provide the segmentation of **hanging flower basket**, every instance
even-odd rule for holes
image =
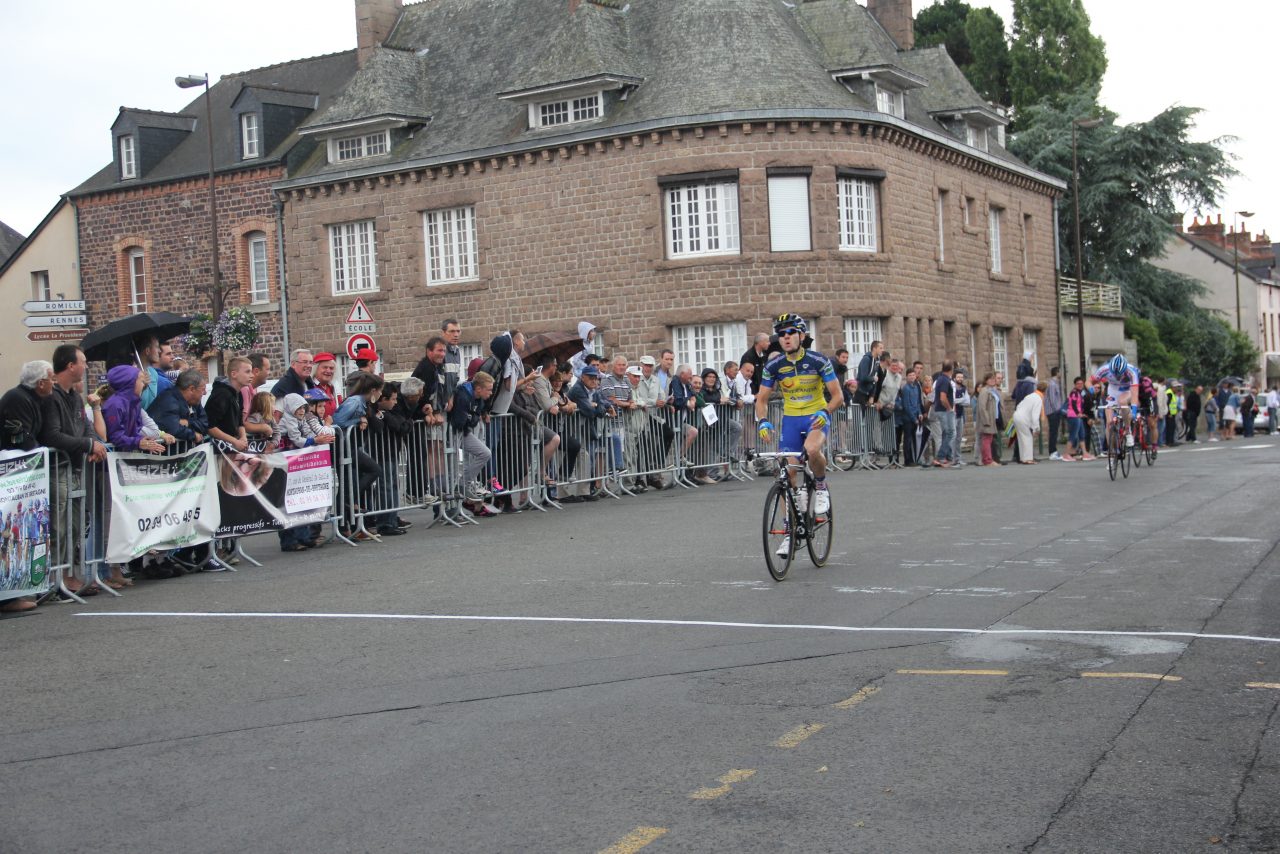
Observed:
[[[214,348],[213,337],[214,326],[211,315],[207,313],[199,313],[193,316],[189,332],[182,337],[182,345],[187,354],[196,358],[201,358]]]
[[[250,350],[257,344],[261,331],[256,315],[245,307],[234,307],[224,311],[212,331],[213,346],[220,350],[240,351],[242,352]]]

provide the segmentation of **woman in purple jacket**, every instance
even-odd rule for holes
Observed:
[[[149,381],[149,375],[140,371],[135,365],[119,365],[108,370],[107,381],[113,391],[111,397],[104,402],[101,409],[107,432],[108,442],[118,451],[145,451],[160,454],[164,449],[163,443],[143,436],[141,393]]]

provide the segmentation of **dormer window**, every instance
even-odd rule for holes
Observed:
[[[390,147],[389,130],[382,130],[378,132],[331,139],[329,143],[329,162],[341,162],[360,159],[386,154]]]
[[[965,128],[967,144],[972,147],[985,152],[989,150],[989,129],[983,126],[979,126],[973,123],[966,123]]]
[[[902,92],[878,83],[875,86],[877,109],[881,112],[887,113],[898,118],[905,118],[904,96]]]
[[[132,179],[137,177],[137,164],[135,142],[134,135],[126,135],[119,137],[119,152],[120,174],[122,179]]]
[[[241,116],[240,124],[241,128],[242,159],[252,159],[261,156],[260,145],[260,127],[258,113],[246,113]]]
[[[602,114],[602,92],[594,92],[584,96],[530,105],[530,126],[536,128],[543,128],[598,119]]]

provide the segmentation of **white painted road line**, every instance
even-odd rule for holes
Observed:
[[[588,624],[674,626],[701,628],[733,628],[791,630],[851,633],[942,634],[1008,636],[1164,637],[1197,640],[1222,640],[1274,644],[1280,644],[1280,637],[1271,637],[1178,631],[1141,631],[1050,629],[1024,629],[850,626],[814,624],[786,624],[664,619],[459,615],[292,612],[139,612],[77,612],[74,616],[94,618],[152,618],[322,620],[427,621]]]

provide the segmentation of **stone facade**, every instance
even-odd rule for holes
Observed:
[[[206,288],[211,280],[209,238],[208,181],[205,177],[86,195],[75,199],[79,221],[82,286],[91,328],[125,315],[130,301],[129,250],[142,248],[147,289],[147,311],[165,310],[185,315],[211,311]],[[270,301],[252,306],[263,329],[258,348],[267,353],[277,365],[285,363],[279,297],[276,213],[270,185],[284,176],[280,166],[247,169],[217,177],[216,192],[219,235],[219,263],[223,280],[235,283],[226,299],[226,306],[249,305],[250,281],[248,235],[260,231],[266,236]]]
[[[672,327],[703,322],[746,322],[748,335],[769,329],[772,316],[794,310],[816,322],[816,346],[829,354],[844,343],[844,317],[879,317],[888,349],[934,366],[949,357],[968,365],[972,346],[978,375],[992,368],[993,328],[1007,329],[1009,372],[1022,355],[1025,330],[1037,332],[1041,367],[1057,364],[1058,344],[1054,271],[1053,186],[900,130],[875,124],[817,121],[711,125],[634,135],[449,166],[412,169],[356,180],[341,180],[284,191],[290,337],[299,346],[341,348],[343,323],[356,295],[332,295],[328,225],[372,218],[376,227],[378,292],[361,294],[378,324],[377,338],[385,372],[410,371],[443,317],[459,317],[466,341],[482,342],[512,326],[530,333],[571,329],[584,318],[604,328],[605,347],[635,358],[672,345]],[[741,252],[736,255],[670,260],[665,253],[662,176],[737,169],[739,185]],[[477,222],[478,281],[428,286],[423,211],[474,204]],[[880,251],[863,254],[838,250],[836,167],[884,171],[879,194]],[[771,252],[767,168],[810,167],[811,252]],[[1002,274],[991,273],[988,210],[1002,207]],[[938,194],[943,194],[945,259],[939,256]]]

